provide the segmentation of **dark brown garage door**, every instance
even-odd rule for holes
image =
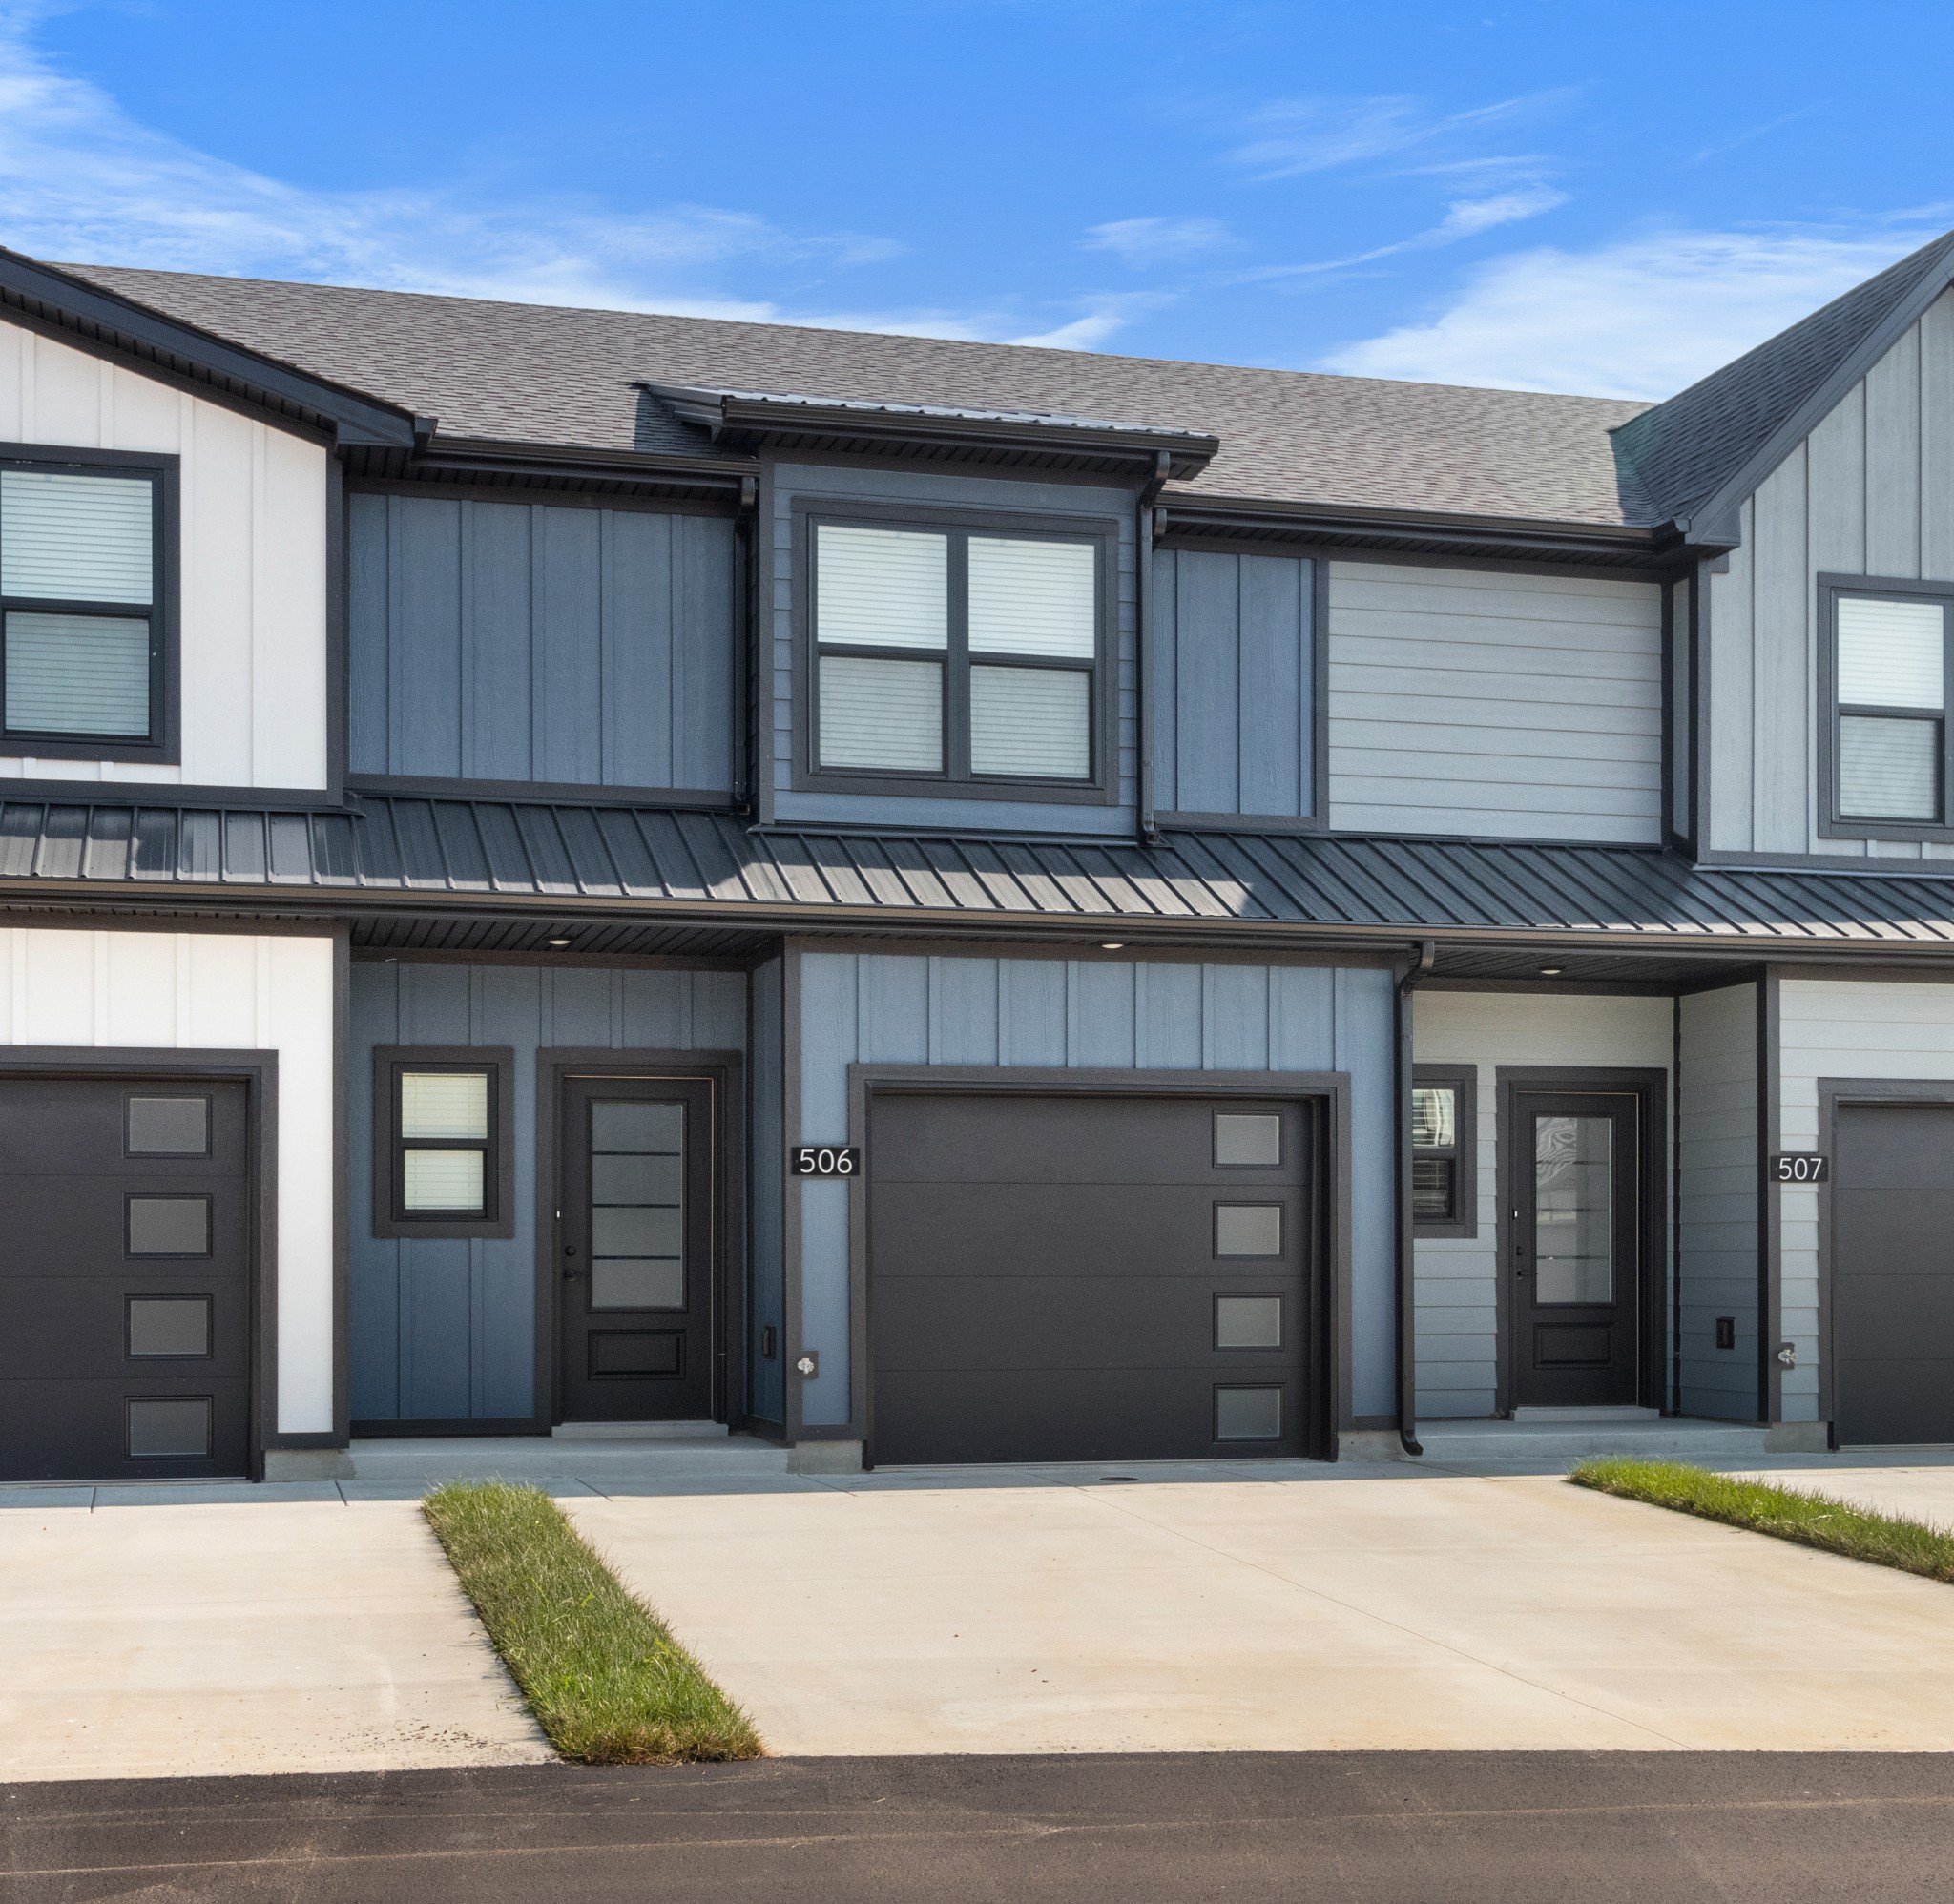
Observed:
[[[1849,1443],[1954,1442],[1954,1107],[1936,1105],[1841,1106],[1838,1115],[1833,1190],[1832,1306],[1836,1433]]]
[[[1130,1096],[879,1094],[873,1097],[867,1168],[873,1390],[870,1456],[877,1463],[1134,1460],[1299,1453],[1309,1438],[1310,1111],[1299,1103]]]
[[[235,1083],[70,1079],[0,1082],[0,1478],[15,1480],[242,1475],[247,1462],[248,1180],[244,1087]]]

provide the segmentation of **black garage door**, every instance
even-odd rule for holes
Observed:
[[[873,1097],[867,1170],[873,1389],[870,1454],[875,1462],[1110,1461],[1300,1453],[1309,1439],[1310,1113],[1302,1104],[1165,1097],[885,1093]]]
[[[243,1475],[247,1458],[247,1152],[244,1087],[239,1084],[81,1079],[0,1081],[0,1478],[16,1480]]]
[[[1954,1442],[1954,1107],[1921,1104],[1841,1107],[1838,1114],[1833,1184],[1832,1312],[1836,1434],[1848,1443]]]

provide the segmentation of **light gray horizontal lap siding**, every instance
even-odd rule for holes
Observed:
[[[734,527],[724,519],[638,511],[357,493],[348,499],[350,761],[355,773],[552,782],[729,793],[734,785],[734,677],[738,580]]]
[[[773,560],[765,583],[773,631],[771,685],[762,694],[763,751],[771,755],[773,810],[780,819],[872,825],[938,825],[962,829],[1117,835],[1133,831],[1138,778],[1135,553],[1133,495],[1129,490],[1093,486],[957,475],[909,466],[901,469],[781,464],[773,470],[769,526]],[[1116,577],[1117,658],[1111,691],[1116,695],[1117,804],[1040,803],[1036,798],[987,800],[872,796],[793,790],[794,673],[796,667],[794,512],[797,503],[814,501],[845,509],[850,501],[1106,518],[1118,525]]]
[[[739,973],[446,965],[360,962],[352,964],[348,1054],[351,1322],[351,1415],[360,1420],[511,1418],[535,1413],[536,1053],[539,1048],[740,1049],[745,1044],[745,980]],[[514,1236],[508,1239],[381,1239],[372,1235],[372,1050],[381,1045],[511,1046],[514,1051]]]
[[[1757,988],[1751,983],[1686,996],[1679,1002],[1681,1060],[1677,1088],[1678,1118],[1682,1408],[1688,1415],[1753,1421],[1757,1417],[1757,1348],[1760,1154],[1757,1132]],[[1724,1314],[1735,1318],[1736,1347],[1724,1351],[1715,1347],[1715,1320]]]
[[[1392,1050],[1390,977],[1379,970],[835,953],[800,954],[800,1091],[788,1142],[832,1142],[847,1130],[847,1067],[851,1063],[1161,1070],[1324,1070],[1351,1077],[1352,1378],[1356,1413],[1387,1414],[1393,1401]],[[786,1189],[801,1198],[801,1342],[820,1351],[821,1376],[802,1392],[806,1420],[833,1425],[850,1418],[848,1189],[839,1182],[796,1182]]]
[[[1305,559],[1164,549],[1154,556],[1154,632],[1155,805],[1157,812],[1308,817],[1313,813],[1315,726],[1313,563]]]
[[[1704,842],[1715,850],[1911,859],[1954,859],[1954,845],[1821,837],[1819,831],[1819,749],[1829,742],[1818,699],[1819,628],[1816,578],[1820,572],[1954,583],[1954,293],[1944,294],[1819,424],[1741,507],[1740,541],[1723,570],[1700,575],[1708,675]]]
[[[1655,584],[1602,578],[1524,575],[1333,561],[1328,575],[1330,824],[1341,830],[1652,843],[1659,841],[1662,813],[1662,606]]]

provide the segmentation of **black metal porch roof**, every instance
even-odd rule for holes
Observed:
[[[290,906],[346,912],[551,907],[788,929],[834,924],[892,930],[937,924],[1195,933],[1231,925],[1278,937],[1484,939],[1571,934],[1590,941],[1786,951],[1887,946],[1954,949],[1954,876],[1694,866],[1674,853],[1622,847],[1212,833],[1169,835],[1160,845],[749,827],[729,814],[612,805],[389,796],[308,812],[239,806],[34,799],[0,802],[0,900],[130,899]]]

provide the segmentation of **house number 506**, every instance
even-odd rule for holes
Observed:
[[[802,1145],[791,1148],[789,1155],[790,1173],[800,1177],[853,1177],[861,1173],[861,1151],[857,1147]]]

